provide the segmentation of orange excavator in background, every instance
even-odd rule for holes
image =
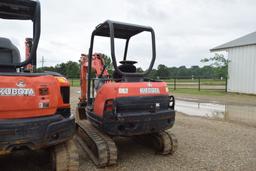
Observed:
[[[78,156],[75,145],[71,140],[75,132],[75,121],[71,114],[69,97],[70,85],[66,78],[57,73],[52,72],[36,73],[36,56],[40,35],[40,5],[39,1],[33,0],[0,0],[0,18],[12,20],[31,20],[33,23],[33,38],[27,38],[25,43],[26,47],[26,57],[25,61],[21,61],[19,49],[8,39],[0,37],[0,155],[5,155],[16,151],[25,149],[34,150],[46,148],[52,149],[53,159],[53,167],[57,170],[78,170]]]
[[[92,67],[98,80],[95,80],[94,86],[93,90],[98,89],[102,85],[99,79],[108,79],[111,77],[106,69],[107,66],[104,63],[103,54],[94,54],[92,57]],[[85,90],[86,90],[87,83],[86,79],[87,79],[86,73],[87,75],[88,63],[88,56],[84,54],[81,54],[80,63],[80,74],[81,90],[81,95],[80,99],[81,103],[78,104],[82,104],[86,103],[87,93]]]
[[[80,102],[78,103],[77,112],[78,113],[80,114],[79,117],[84,118],[86,118],[86,115],[82,115],[82,113],[85,113],[85,110],[87,98],[87,90],[86,92],[87,86],[87,81],[88,59],[88,55],[84,54],[81,54],[80,61],[80,83],[81,91]],[[94,94],[95,92],[95,90],[100,89],[98,88],[104,84],[107,81],[105,80],[110,78],[110,76],[107,70],[106,71],[107,66],[103,63],[105,63],[104,61],[103,54],[97,53],[96,53],[92,55],[92,65],[91,63],[94,72],[97,79],[94,80],[93,87],[94,87],[92,90]]]
[[[81,73],[80,77],[81,83],[81,96],[77,108],[76,119],[78,136],[76,138],[81,147],[86,151],[95,164],[99,167],[109,166],[117,163],[117,148],[113,138],[118,136],[131,137],[140,142],[156,149],[157,153],[165,155],[174,153],[177,148],[177,140],[173,134],[166,130],[173,127],[175,120],[175,112],[174,108],[175,104],[174,97],[169,95],[168,87],[166,83],[158,80],[153,80],[146,77],[152,69],[156,58],[155,41],[155,37],[154,30],[150,27],[125,23],[108,20],[97,26],[92,33],[91,38],[89,53],[88,55],[82,55],[80,62],[81,64]],[[135,65],[136,61],[127,60],[127,55],[130,38],[142,32],[148,32],[151,34],[152,46],[152,57],[149,68],[144,73],[138,73]],[[109,74],[102,54],[93,54],[94,36],[110,37],[111,57],[114,69],[113,75]],[[117,66],[115,51],[115,39],[125,39],[126,42],[123,59],[120,63],[121,65]]]

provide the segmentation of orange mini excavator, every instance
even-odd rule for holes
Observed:
[[[22,62],[20,59],[20,54],[17,48],[9,39],[0,37],[0,155],[7,154],[17,150],[26,149],[34,150],[53,146],[54,166],[57,170],[67,170],[76,165],[78,161],[72,161],[68,159],[75,159],[75,147],[70,140],[73,136],[75,132],[75,124],[74,117],[71,117],[69,99],[70,84],[61,74],[51,72],[39,73],[35,72],[36,68],[36,54],[40,36],[40,3],[35,0],[0,0],[0,19],[27,20],[33,21],[33,39],[26,39],[26,60]]]
[[[142,26],[108,20],[96,27],[92,34],[89,52],[88,56],[82,54],[81,61],[81,96],[77,108],[76,118],[78,135],[77,139],[79,143],[98,167],[103,167],[117,163],[117,149],[113,137],[119,136],[132,137],[139,142],[144,143],[153,147],[161,154],[173,154],[177,147],[177,140],[173,134],[166,131],[174,125],[175,120],[174,97],[169,95],[168,87],[165,82],[150,79],[145,77],[152,69],[156,58],[155,41],[155,37],[154,30],[150,27]],[[135,65],[136,61],[127,60],[127,55],[130,38],[142,32],[150,32],[152,40],[152,57],[149,68],[144,73],[138,73]],[[112,76],[106,70],[107,66],[104,62],[104,57],[100,54],[93,54],[94,36],[110,37],[111,56],[113,65],[115,69]],[[123,61],[119,61],[121,65],[117,66],[115,51],[115,38],[126,40]]]

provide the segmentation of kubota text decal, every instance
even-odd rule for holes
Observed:
[[[35,94],[34,95],[34,90],[31,88],[0,88],[0,96],[34,96]]]
[[[159,88],[140,88],[140,94],[159,94],[160,92]]]

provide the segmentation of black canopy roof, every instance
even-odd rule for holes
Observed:
[[[108,20],[100,24],[96,27],[94,31],[94,35],[101,36],[110,37],[110,25],[113,25],[114,29],[114,37],[116,38],[127,39],[135,35],[144,31],[151,31],[152,29],[151,27],[138,25],[126,23],[114,21]]]
[[[0,3],[0,18],[6,19],[10,19],[27,20],[33,20],[34,18],[36,6],[40,4],[38,2],[37,0],[1,0]]]

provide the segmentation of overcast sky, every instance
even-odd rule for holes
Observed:
[[[153,27],[156,34],[157,56],[155,67],[159,64],[164,64],[170,67],[185,65],[189,67],[193,65],[201,65],[200,59],[212,56],[209,49],[249,33],[256,31],[256,0],[152,0],[71,0],[41,0],[42,22],[42,32],[38,52],[38,62],[43,55],[46,61],[45,65],[53,65],[70,60],[78,61],[81,53],[87,53],[90,39],[90,35],[96,25],[108,19],[144,25],[148,25]],[[0,20],[0,37],[7,36],[21,49],[24,47],[24,38],[31,35],[32,26],[30,22],[20,22],[6,21]],[[138,60],[144,68],[147,64],[150,58],[149,37],[147,35],[134,39],[129,56],[134,60]],[[97,38],[95,51],[109,54],[109,42],[106,38],[103,40]],[[121,42],[118,46],[118,55],[121,56],[122,46]],[[38,66],[42,65],[39,61]]]

